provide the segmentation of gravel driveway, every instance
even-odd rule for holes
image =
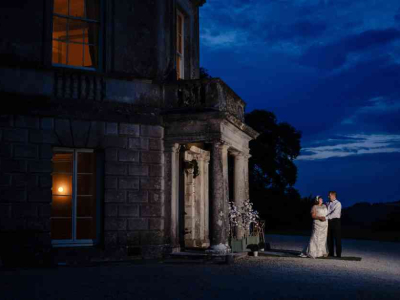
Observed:
[[[400,243],[343,240],[343,256],[358,256],[363,258],[361,262],[329,260],[316,260],[303,258],[247,257],[232,265],[197,265],[187,264],[173,265],[154,261],[112,264],[90,267],[62,267],[50,269],[34,269],[0,270],[0,299],[142,299],[336,299],[400,299]],[[307,241],[307,237],[280,236],[266,236],[274,249],[301,250]]]

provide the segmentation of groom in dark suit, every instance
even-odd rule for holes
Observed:
[[[342,206],[340,202],[336,199],[337,195],[336,191],[331,191],[328,196],[330,201],[327,205],[328,211],[326,218],[328,221],[328,242],[329,256],[334,257],[334,243],[336,247],[336,256],[341,257],[342,248],[341,241],[341,210]]]

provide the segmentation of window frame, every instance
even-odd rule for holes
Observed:
[[[60,68],[64,68],[89,71],[93,72],[98,71],[102,71],[104,68],[103,64],[104,50],[104,42],[103,40],[105,29],[104,19],[105,3],[107,1],[99,0],[99,21],[95,21],[90,19],[83,18],[71,16],[61,15],[54,12],[54,0],[47,0],[52,3],[48,6],[52,9],[50,9],[50,16],[51,14],[49,25],[49,45],[50,49],[49,53],[50,57],[49,60],[49,64],[53,67]],[[98,64],[96,68],[91,67],[75,66],[66,64],[54,63],[52,57],[53,53],[52,49],[53,45],[53,25],[55,16],[61,18],[77,20],[88,22],[98,23],[99,25],[97,53],[98,57]],[[69,13],[69,6],[68,11]],[[68,49],[67,54],[68,56]]]
[[[64,240],[52,239],[51,243],[53,247],[88,246],[93,246],[99,243],[99,239],[100,231],[99,227],[100,221],[100,215],[99,211],[100,199],[98,191],[99,190],[98,181],[98,161],[99,160],[95,159],[96,169],[94,176],[96,181],[96,198],[95,196],[96,202],[96,220],[94,225],[96,233],[96,239],[82,239],[78,240],[76,237],[77,233],[76,231],[77,225],[77,174],[78,153],[92,153],[96,154],[94,149],[79,148],[75,148],[53,147],[53,154],[59,152],[69,152],[73,153],[72,190],[72,239]],[[51,215],[50,220],[53,218]]]
[[[186,19],[184,14],[181,9],[177,8],[176,11],[176,41],[175,45],[176,49],[176,53],[175,55],[180,57],[180,77],[178,77],[178,71],[177,74],[177,79],[180,80],[184,80],[185,78],[185,25]],[[178,18],[179,16],[182,20],[182,32],[181,37],[182,49],[182,53],[179,53],[178,48],[179,35],[178,26]],[[176,60],[176,62],[176,67],[178,64]]]

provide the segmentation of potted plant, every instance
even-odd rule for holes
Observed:
[[[249,248],[251,252],[251,255],[257,257],[258,255],[259,246],[256,244],[251,244],[247,246],[248,250]]]
[[[265,243],[264,242],[260,242],[258,246],[259,246],[259,250],[262,251],[266,250],[265,249]]]

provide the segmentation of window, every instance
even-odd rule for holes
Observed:
[[[100,0],[54,0],[53,16],[52,51],[52,63],[56,65],[64,65],[80,67],[97,69],[99,64],[99,41],[100,19]]]
[[[54,152],[52,161],[53,165],[52,182],[52,201],[51,224],[51,237],[54,244],[83,244],[92,245],[97,238],[97,213],[98,207],[96,198],[96,158],[93,150],[83,149],[62,149],[56,148]]]
[[[183,79],[184,77],[184,17],[182,13],[178,11],[177,12],[177,18],[176,23],[177,31],[177,35],[176,42],[177,40],[176,49],[177,49],[176,58],[177,79]]]

